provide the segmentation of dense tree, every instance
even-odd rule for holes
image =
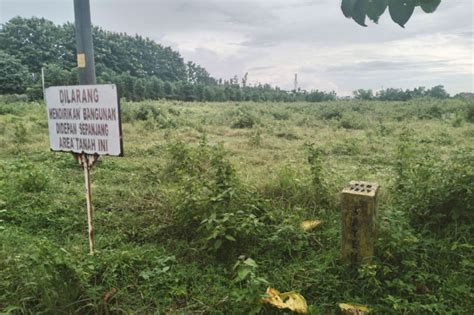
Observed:
[[[133,84],[133,89],[131,99],[134,101],[141,101],[145,99],[145,91],[146,93],[145,83],[146,81],[142,78],[135,78]]]
[[[305,96],[305,100],[311,102],[318,102],[335,100],[336,98],[336,94],[334,91],[327,93],[327,92],[315,90],[316,91],[312,91]]]
[[[70,56],[64,44],[66,33],[61,31],[61,27],[57,26],[53,23],[43,18],[32,18],[28,19],[19,17],[15,17],[3,25],[0,34],[0,46],[6,52],[16,58],[33,73],[40,73],[42,65],[56,63],[66,69],[71,69],[74,65],[74,59],[69,60]]]
[[[411,96],[414,97],[421,97],[426,95],[426,88],[424,87],[420,87],[416,88],[413,88],[415,89],[411,92]]]
[[[63,68],[57,64],[45,64],[44,67],[45,81],[45,85],[48,86],[74,85],[78,84],[78,77],[76,68],[70,71]],[[39,78],[37,81],[39,82]]]
[[[383,89],[378,92],[377,93],[377,97],[379,100],[386,101],[406,101],[412,98],[409,90],[403,91],[405,90],[393,88],[386,88],[388,89]]]
[[[391,88],[384,89],[378,92],[377,93],[376,98],[383,101],[406,101],[418,97],[429,97],[441,99],[449,98],[450,96],[445,90],[443,85],[439,85],[427,90],[423,87],[416,88],[413,90],[406,90]]]
[[[434,98],[445,99],[450,97],[450,95],[445,91],[444,86],[440,85],[438,85],[426,91],[426,95]]]
[[[183,81],[188,79],[187,67],[179,53],[168,47],[164,47],[149,39],[137,35],[133,36],[106,31],[94,26],[93,31],[95,58],[99,73],[104,72],[121,74],[128,73],[134,77],[146,77],[155,76],[164,81]],[[15,17],[3,25],[0,31],[0,46],[8,54],[16,58],[26,67],[30,73],[40,73],[42,67],[47,64],[55,64],[66,70],[72,70],[76,65],[75,53],[76,49],[74,24],[69,23],[59,26],[45,19]],[[208,84],[212,79],[204,68],[193,64],[196,79]],[[103,66],[99,70],[99,65]]]
[[[186,64],[187,74],[187,78],[188,82],[195,84],[216,84],[216,80],[210,76],[206,69],[198,65],[197,65],[191,61],[190,61]]]
[[[25,93],[27,83],[29,76],[27,67],[23,66],[19,60],[5,52],[0,49],[0,94],[21,93]]]
[[[165,82],[164,85],[164,94],[165,98],[169,99],[173,99],[174,97],[174,91],[173,87],[170,82]]]
[[[373,92],[371,89],[367,90],[361,89],[357,89],[359,90],[353,91],[353,95],[355,99],[366,100],[372,100],[374,97]]]

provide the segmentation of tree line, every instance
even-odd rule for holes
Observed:
[[[93,34],[97,79],[98,83],[116,83],[122,97],[136,101],[147,99],[173,99],[187,101],[293,101],[301,100],[320,101],[335,99],[337,95],[333,92],[313,91],[308,92],[303,90],[288,92],[267,84],[247,85],[247,75],[240,81],[235,77],[228,80],[217,80],[209,75],[206,69],[190,61],[185,63],[179,53],[141,36],[107,31],[93,26]],[[43,18],[29,18],[15,17],[3,25],[0,31],[0,94],[27,94],[29,99],[42,99],[41,68],[45,73],[45,86],[78,84],[75,54],[75,32],[73,23],[57,25]]]
[[[97,83],[113,83],[117,85],[121,97],[134,101],[164,99],[188,101],[268,101],[289,102],[300,101],[317,102],[334,100],[338,97],[334,91],[328,92],[316,90],[307,91],[303,89],[288,91],[265,84],[249,85],[246,74],[240,81],[236,76],[228,80],[214,79],[205,68],[191,61],[185,62],[178,52],[141,36],[107,31],[99,27],[93,27],[93,36],[97,79]],[[75,29],[72,23],[57,25],[43,18],[28,18],[16,17],[3,24],[0,30],[0,94],[26,94],[29,100],[42,99],[41,69],[45,74],[45,86],[72,85],[78,84],[78,75],[76,66]],[[440,87],[427,90],[410,92],[394,89],[383,90],[375,95],[371,90],[359,90],[354,92],[354,97],[360,99],[405,100],[418,96],[447,97],[447,93],[435,93]]]
[[[450,96],[442,85],[438,85],[429,89],[422,87],[414,88],[413,90],[407,89],[406,90],[394,88],[381,89],[381,90],[374,93],[373,90],[369,89],[368,90],[360,89],[353,91],[353,95],[355,99],[366,100],[397,101],[407,101],[414,98],[421,97],[429,97],[441,99],[445,99],[450,97]]]

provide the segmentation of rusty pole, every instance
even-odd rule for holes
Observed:
[[[75,25],[77,56],[77,64],[79,72],[79,84],[84,85],[92,85],[96,83],[95,63],[93,49],[92,32],[90,10],[90,4],[89,0],[74,0]],[[93,155],[89,155],[85,153],[74,154],[76,158],[82,166],[84,171],[86,194],[88,228],[90,255],[94,255],[94,240],[93,217],[92,197],[90,179],[90,171],[99,156]]]

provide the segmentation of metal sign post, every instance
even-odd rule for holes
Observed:
[[[118,97],[117,88],[114,84],[96,84],[95,68],[92,39],[89,0],[74,0],[78,68],[80,85],[72,86],[63,86],[49,87],[44,90],[44,94],[47,110],[50,145],[51,151],[71,152],[82,167],[84,172],[90,254],[94,255],[94,238],[93,213],[90,170],[101,155],[118,156],[123,156],[123,148],[119,101]]]
[[[79,84],[83,85],[96,84],[95,63],[93,49],[90,10],[90,5],[89,0],[74,0],[75,26],[77,53],[77,60],[79,72]],[[82,166],[84,170],[86,189],[87,210],[89,242],[90,246],[90,254],[94,255],[94,243],[93,224],[92,220],[93,216],[93,210],[92,205],[89,172],[96,160],[96,158],[90,159],[84,152],[79,155],[75,154],[75,157]],[[92,160],[92,162],[89,167],[89,160]]]
[[[90,8],[89,0],[74,0],[75,25],[77,56],[77,60],[79,72],[79,84],[86,85],[96,84],[95,62],[94,58],[92,36]]]

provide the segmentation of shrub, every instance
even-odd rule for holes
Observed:
[[[237,116],[233,123],[231,124],[231,128],[236,129],[253,128],[258,122],[256,117],[247,110],[239,110],[237,114]]]
[[[333,142],[331,151],[333,154],[340,155],[347,155],[351,156],[360,154],[362,151],[360,147],[359,141],[355,139],[345,139],[342,141]]]
[[[21,107],[16,104],[11,104],[5,103],[7,104],[1,104],[0,109],[0,115],[5,115],[9,114],[18,115],[21,113]],[[3,102],[1,99],[0,102],[4,103]]]
[[[323,156],[324,152],[319,148],[316,147],[312,144],[304,144],[307,152],[307,157],[310,168],[311,179],[315,192],[315,196],[317,201],[320,205],[324,207],[329,205],[331,200],[329,192],[329,186],[327,180],[327,174],[324,168],[323,163]]]
[[[377,131],[378,135],[382,136],[380,137],[385,137],[391,135],[393,131],[393,129],[392,128],[387,126],[386,124],[380,123],[378,126]]]
[[[278,170],[274,176],[262,187],[262,192],[265,197],[282,204],[290,208],[295,205],[306,206],[313,204],[313,202],[307,182],[304,177],[304,174],[300,173],[295,169],[289,166],[287,166]]]
[[[429,153],[420,154],[415,152],[409,129],[405,129],[400,136],[395,167],[396,178],[395,182],[397,205],[409,212],[411,224],[418,228],[425,228],[431,231],[438,232],[445,230],[454,230],[458,232],[464,229],[470,229],[474,221],[474,155],[470,152],[462,151],[449,160],[443,160],[439,157]]]
[[[467,106],[466,111],[466,120],[471,123],[474,123],[474,102],[470,102]]]
[[[443,114],[443,109],[436,104],[429,108],[427,112],[430,118],[441,119]]]
[[[441,119],[444,113],[443,109],[437,104],[435,104],[428,107],[421,107],[417,108],[417,112],[416,114],[419,119]]]
[[[41,192],[49,188],[50,177],[48,175],[44,170],[33,163],[21,157],[14,162],[6,166],[3,176],[0,176],[0,180],[4,180],[5,183],[3,188],[5,195],[16,196],[17,198],[19,194],[36,193]]]
[[[90,304],[95,306],[94,314],[105,313],[120,313],[126,308],[133,307],[137,309],[143,308],[149,311],[157,312],[179,298],[183,291],[186,270],[181,270],[175,256],[168,254],[161,246],[154,245],[143,245],[139,247],[127,245],[115,247],[111,250],[106,250],[90,259],[83,262],[83,268],[87,270],[87,283],[94,283],[88,294],[92,300]],[[118,290],[115,300],[108,304],[104,303],[104,294],[114,289]],[[135,289],[138,284],[141,288],[139,293]]]
[[[234,289],[231,293],[232,296],[237,305],[245,306],[247,308],[250,306],[249,314],[258,314],[264,306],[258,301],[265,287],[269,285],[269,282],[264,278],[258,276],[258,264],[251,258],[240,255],[232,270],[236,273],[233,282],[238,285],[238,289]]]
[[[366,127],[366,123],[363,118],[360,114],[351,114],[353,115],[348,114],[344,114],[340,120],[338,125],[342,128],[347,129],[353,129],[358,130],[363,129]]]
[[[290,131],[288,132],[282,132],[276,133],[276,135],[278,138],[282,138],[288,140],[296,140],[300,139],[297,135]]]
[[[134,119],[144,121],[150,119],[155,119],[162,115],[162,112],[160,108],[146,104],[144,105],[140,105],[134,115]]]
[[[276,111],[271,113],[275,120],[288,120],[290,117],[290,113],[287,111]]]
[[[310,169],[309,173],[289,166],[286,166],[277,171],[274,177],[273,177],[261,187],[263,196],[274,201],[281,207],[288,208],[301,207],[315,209],[326,208],[333,204],[333,199],[330,192],[330,187],[327,178],[328,173],[324,166],[323,151],[312,144],[305,144],[307,159]]]
[[[342,118],[343,114],[342,111],[334,106],[330,107],[325,107],[322,111],[320,115],[323,120],[330,120],[334,119],[337,120],[341,118]]]
[[[19,102],[27,102],[28,100],[28,96],[24,94],[3,94],[5,95],[0,95],[0,103],[7,104]]]
[[[22,122],[18,122],[18,123],[14,125],[14,129],[13,138],[15,143],[20,144],[26,143],[28,139],[27,136],[28,132],[26,127],[25,126]]]
[[[44,230],[56,233],[66,230],[70,230],[72,226],[77,227],[77,223],[72,220],[66,224],[62,221],[65,209],[69,209],[71,199],[62,199],[61,201],[56,198],[57,194],[53,193],[54,181],[55,177],[51,176],[52,169],[47,170],[38,163],[32,163],[25,157],[20,156],[15,161],[3,164],[0,164],[0,199],[5,202],[5,211],[3,215],[5,222],[14,225],[19,226],[29,231],[37,231]],[[81,215],[74,210],[68,215]],[[63,204],[58,208],[54,208],[59,204]]]
[[[181,188],[176,198],[176,207],[173,215],[175,230],[183,237],[212,252],[225,259],[230,257],[251,244],[262,231],[263,224],[261,220],[264,213],[262,201],[256,196],[251,193],[239,182],[222,146],[210,146],[204,142],[197,148],[192,148],[180,143],[172,145],[170,163],[167,168],[167,174],[173,174],[175,179],[179,181]]]
[[[262,133],[260,128],[257,128],[249,134],[249,139],[248,141],[249,145],[257,147],[260,147],[262,143],[262,139],[261,135]]]
[[[464,121],[464,117],[458,114],[457,113],[455,117],[452,121],[451,125],[456,128],[461,127],[463,125]]]
[[[124,113],[123,117],[125,121],[137,120],[140,121],[145,121],[145,127],[148,129],[162,129],[175,128],[179,125],[175,117],[171,116],[177,116],[177,111],[168,111],[168,113],[164,110],[159,107],[149,104],[145,104],[140,106],[136,109],[131,109],[128,107],[123,111]]]
[[[71,258],[58,248],[48,241],[42,238],[36,238],[21,232],[13,228],[5,228],[0,234],[0,309],[7,313],[75,313],[77,309],[85,306],[87,302],[83,299],[84,291],[80,279],[74,268],[71,267]]]

